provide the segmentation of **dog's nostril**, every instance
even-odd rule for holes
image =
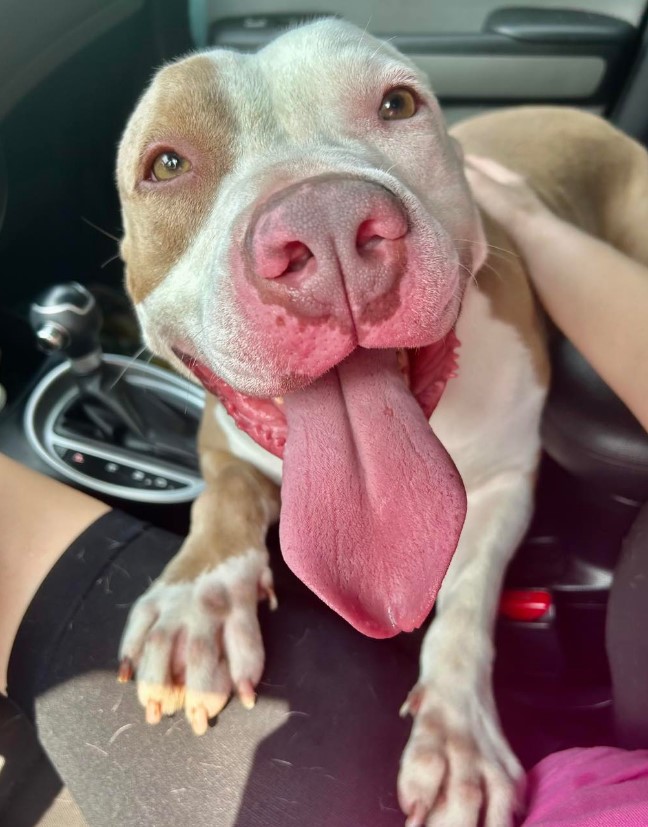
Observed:
[[[386,240],[382,236],[374,235],[361,242],[357,242],[357,248],[360,253],[368,252],[374,249]]]
[[[286,246],[286,251],[288,258],[288,264],[285,270],[286,273],[297,272],[303,269],[307,263],[313,256],[311,250],[303,243],[295,241],[296,242],[289,242]]]
[[[359,252],[370,251],[385,241],[393,241],[398,239],[407,233],[407,225],[403,218],[399,215],[392,218],[374,219],[368,219],[362,222],[359,227],[356,236],[356,247]]]
[[[376,230],[376,220],[367,220],[362,223],[358,229],[356,237],[356,247],[360,250],[372,247],[383,238]]]

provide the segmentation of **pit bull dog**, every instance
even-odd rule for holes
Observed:
[[[549,378],[544,326],[524,269],[503,229],[480,218],[465,179],[460,144],[469,152],[494,157],[527,176],[547,203],[562,216],[648,261],[646,235],[630,216],[630,203],[646,197],[647,165],[643,149],[599,119],[573,110],[532,107],[483,116],[456,127],[450,137],[426,78],[395,49],[340,21],[325,20],[289,31],[254,56],[213,50],[176,61],[159,71],[130,119],[119,149],[118,182],[123,211],[126,280],[148,347],[210,392],[198,443],[205,489],[193,506],[191,532],[176,557],[131,610],[121,646],[121,679],[136,675],[139,698],[151,724],[183,708],[195,732],[201,734],[234,692],[251,708],[265,661],[256,608],[261,597],[276,603],[264,534],[280,513],[281,550],[297,576],[362,633],[379,638],[418,628],[436,601],[436,617],[422,643],[420,678],[402,708],[413,715],[412,733],[402,759],[398,788],[408,825],[475,825],[502,827],[510,823],[523,772],[501,733],[491,688],[492,630],[503,571],[529,523],[540,447],[539,422]]]

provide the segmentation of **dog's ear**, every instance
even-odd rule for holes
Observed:
[[[461,144],[454,136],[451,135],[449,136],[451,145],[458,159],[463,166],[464,163],[465,156],[463,148]]]

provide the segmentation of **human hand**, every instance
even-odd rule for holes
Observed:
[[[465,155],[465,173],[477,203],[489,216],[504,226],[514,239],[523,234],[533,223],[534,217],[549,214],[548,210],[526,181],[524,177],[491,159],[473,155]]]

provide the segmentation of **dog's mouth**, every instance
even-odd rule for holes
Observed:
[[[257,398],[235,390],[200,361],[174,347],[174,353],[196,377],[205,388],[219,399],[238,427],[249,435],[261,446],[279,458],[283,458],[288,429],[284,402],[286,397]],[[439,341],[426,347],[411,349],[393,349],[402,379],[428,420],[436,407],[448,380],[456,375],[458,341],[452,329],[448,334]],[[345,362],[353,358],[351,353]],[[337,372],[339,366],[330,369]]]
[[[257,399],[237,392],[199,361],[177,352],[207,390],[218,397],[239,426],[264,448],[283,458],[282,503],[280,530],[282,552],[289,566],[302,581],[361,632],[378,639],[417,628],[428,615],[457,544],[465,516],[465,490],[454,464],[427,422],[456,368],[457,339],[451,330],[440,342],[414,350],[356,348],[352,354],[306,387],[274,399]]]

